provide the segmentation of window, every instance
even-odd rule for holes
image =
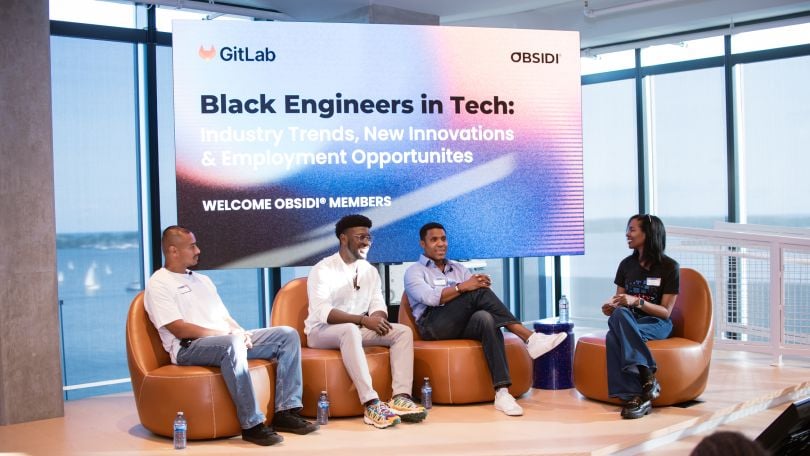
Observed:
[[[713,37],[686,41],[679,41],[674,43],[647,47],[641,50],[641,62],[642,66],[647,66],[691,60],[724,55],[724,36]]]
[[[135,26],[135,4],[130,4],[96,0],[49,0],[49,11],[51,20],[113,26],[131,28]]]
[[[629,254],[624,237],[627,219],[638,212],[638,187],[635,100],[635,80],[620,81],[583,86],[582,100],[585,197],[585,255],[563,258],[563,278],[569,277],[570,283],[563,286],[563,293],[567,294],[571,304],[571,316],[584,323],[600,327],[604,326],[600,304],[615,293],[613,282],[616,269],[621,259]]]
[[[741,33],[732,35],[731,40],[732,53],[739,53],[777,48],[810,43],[810,23],[800,24]]]
[[[795,58],[740,65],[737,69],[736,83],[738,95],[738,148],[742,168],[740,172],[741,177],[742,221],[747,223],[788,226],[810,226],[810,200],[806,197],[810,192],[810,181],[807,177],[807,171],[810,167],[810,156],[806,153],[810,138],[810,88],[805,80],[810,72],[810,57]]]
[[[727,167],[727,154],[725,136],[725,117],[724,72],[721,67],[702,70],[680,72],[648,77],[646,81],[648,147],[651,166],[651,212],[661,217],[665,225],[672,225],[711,228],[716,221],[725,221],[728,210]]]
[[[58,37],[51,39],[55,195],[57,238],[58,289],[62,327],[65,384],[68,399],[128,389],[129,374],[125,354],[124,323],[131,300],[140,289],[142,281],[142,248],[139,235],[138,180],[134,56],[137,47],[132,44]],[[102,386],[87,386],[100,381]],[[83,385],[88,388],[71,389]]]
[[[584,75],[612,71],[626,69],[631,69],[635,67],[635,50],[627,50],[618,52],[598,54],[588,49],[583,51],[581,59],[581,74]]]

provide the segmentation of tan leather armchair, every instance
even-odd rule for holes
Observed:
[[[462,404],[493,401],[495,393],[480,341],[465,339],[456,339],[433,341],[422,340],[416,327],[407,295],[403,293],[399,310],[399,323],[409,326],[414,333],[414,384],[417,389],[423,382],[423,377],[430,377],[433,402],[439,404]],[[513,384],[509,389],[510,394],[517,397],[527,392],[531,388],[533,364],[523,341],[512,333],[505,332],[504,336],[507,360]]]
[[[680,268],[680,291],[671,315],[674,331],[669,339],[648,341],[648,345],[657,364],[658,370],[656,376],[661,386],[661,396],[653,402],[653,406],[665,406],[693,400],[702,394],[707,384],[714,337],[712,299],[709,285],[701,274],[693,269]],[[586,397],[604,402],[621,403],[618,399],[608,397],[605,338],[603,333],[581,336],[577,343],[574,358],[574,378],[575,388]]]
[[[302,416],[316,417],[318,396],[325,389],[329,393],[330,407],[330,416],[337,417],[362,415],[364,411],[356,389],[344,366],[339,349],[316,349],[307,347],[307,338],[304,332],[304,322],[308,314],[307,278],[297,278],[284,285],[276,295],[272,308],[271,321],[272,326],[286,325],[296,329],[301,339],[302,347],[303,404]],[[364,347],[373,386],[382,400],[386,401],[390,399],[392,392],[392,382],[389,349],[385,347]]]
[[[132,301],[126,323],[126,351],[135,402],[141,424],[152,433],[169,437],[173,435],[173,421],[177,411],[183,411],[188,422],[187,438],[192,439],[205,439],[241,435],[241,427],[236,415],[236,411],[219,368],[215,367],[179,366],[172,364],[168,353],[164,350],[157,331],[144,308],[143,291]],[[274,409],[275,363],[263,360],[249,360],[249,370],[254,390],[262,411],[272,420]]]

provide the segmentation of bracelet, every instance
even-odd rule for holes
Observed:
[[[454,288],[456,292],[460,294],[462,293],[457,284],[456,286],[455,284]]]

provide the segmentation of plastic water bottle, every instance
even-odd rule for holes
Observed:
[[[173,427],[174,449],[185,449],[187,441],[187,422],[182,411],[179,411],[176,416],[174,422]]]
[[[432,388],[429,381],[429,377],[424,377],[424,382],[421,389],[421,401],[424,408],[428,409],[432,408]]]
[[[559,301],[559,322],[568,322],[570,317],[569,310],[569,302],[566,295],[562,295]]]
[[[318,401],[317,408],[317,424],[321,425],[325,425],[328,423],[329,409],[330,404],[329,403],[328,396],[326,391],[321,391]]]

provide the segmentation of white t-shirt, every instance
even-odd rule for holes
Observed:
[[[305,334],[309,334],[312,328],[322,324],[327,324],[327,318],[332,309],[337,309],[354,315],[369,314],[379,311],[388,312],[382,295],[381,280],[377,269],[365,260],[359,260],[348,266],[337,252],[333,255],[325,258],[313,266],[308,276],[307,287],[309,303],[309,312],[305,322]],[[355,275],[357,279],[355,288]]]
[[[170,323],[181,319],[188,323],[215,330],[228,332],[230,328],[227,319],[230,315],[218,294],[215,286],[208,276],[195,272],[179,273],[172,272],[162,267],[151,276],[146,286],[144,300],[146,310],[152,322],[158,330],[164,348],[170,355],[172,363],[176,363],[176,355],[180,347],[180,339],[174,336],[165,326]]]

